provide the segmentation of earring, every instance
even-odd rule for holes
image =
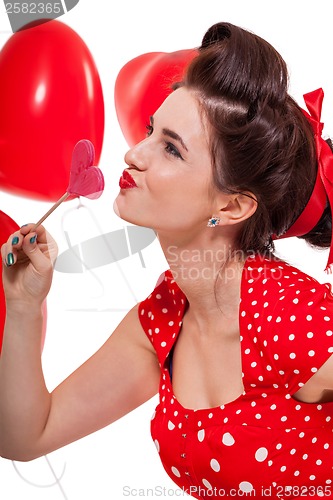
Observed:
[[[216,227],[219,223],[221,219],[219,218],[221,217],[214,216],[208,220],[207,228],[208,227]]]

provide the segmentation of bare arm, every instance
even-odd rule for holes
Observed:
[[[7,317],[2,354],[0,358],[0,455],[6,458],[25,461],[36,458],[93,432],[109,424],[145,402],[157,392],[160,372],[156,355],[140,324],[136,306],[128,313],[103,346],[50,394],[45,385],[41,364],[40,344],[42,327],[41,295],[38,300],[15,301],[15,307],[10,304]],[[13,298],[8,291],[6,299],[10,302]]]

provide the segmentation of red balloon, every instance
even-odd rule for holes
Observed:
[[[0,211],[0,246],[7,241],[9,236],[11,234],[19,229],[19,226],[7,215],[4,212]],[[6,312],[5,298],[2,283],[2,278],[0,278],[1,283],[0,284],[0,353],[2,345],[3,334]],[[47,312],[46,301],[44,301],[43,308],[44,319],[43,324],[42,346],[40,347],[43,349],[45,339],[46,327],[46,322]],[[1,258],[0,270],[2,275],[2,260]]]
[[[115,104],[117,116],[119,123],[125,138],[130,146],[140,142],[146,135],[146,127],[149,122],[149,117],[153,115],[166,98],[172,91],[171,85],[177,81],[181,81],[186,67],[198,52],[193,49],[187,49],[169,53],[159,52],[147,53],[139,56],[131,60],[125,64],[118,74],[115,84]]]
[[[97,165],[101,153],[104,131],[104,103],[101,83],[97,69],[90,51],[77,33],[62,22],[55,20],[14,33],[9,39],[0,52],[0,188],[13,194],[41,200],[56,201],[65,193],[68,185],[72,153],[75,144],[82,139],[89,139],[95,147]]]

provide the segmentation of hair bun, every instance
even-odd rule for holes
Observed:
[[[204,49],[212,45],[222,41],[227,38],[231,38],[231,31],[230,26],[226,23],[217,23],[210,28],[205,34],[202,40],[201,49]]]

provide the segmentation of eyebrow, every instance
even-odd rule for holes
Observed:
[[[181,137],[175,132],[167,128],[163,128],[162,131],[163,135],[169,136],[171,138],[178,141],[187,152],[188,152],[188,149],[185,144]],[[154,117],[152,116],[150,116],[150,122],[153,127],[154,121]]]

